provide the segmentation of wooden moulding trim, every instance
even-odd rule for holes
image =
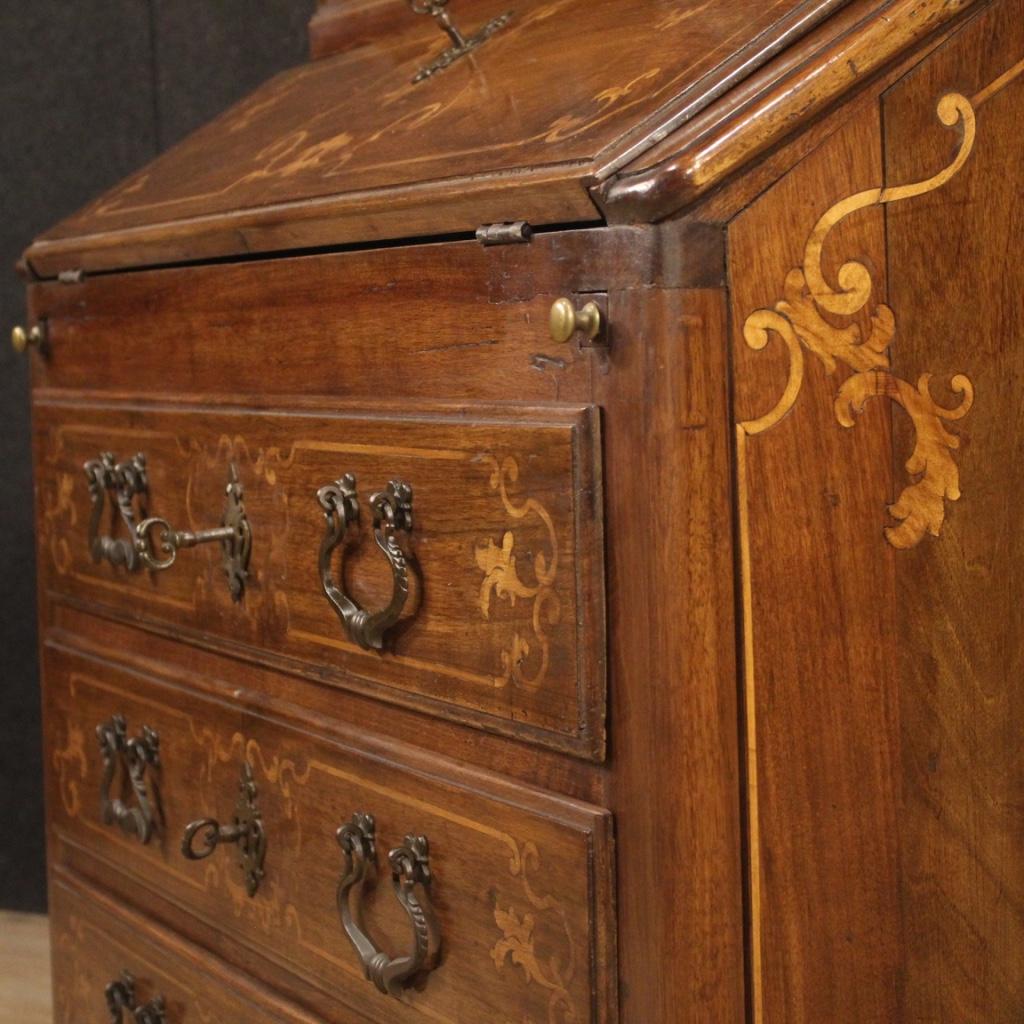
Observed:
[[[982,0],[893,0],[879,8],[877,3],[856,3],[806,40],[800,47],[779,57],[646,155],[648,161],[663,153],[671,154],[661,161],[608,181],[591,191],[609,223],[655,222],[673,215],[831,107],[914,46],[979,4]]]
[[[455,179],[264,206],[66,239],[37,240],[25,253],[25,261],[34,274],[42,278],[56,277],[63,269],[80,268],[92,272],[206,260],[248,253],[254,254],[471,232],[482,224],[527,218],[535,225],[596,222],[602,216],[581,184],[582,171],[578,165],[553,165],[535,171],[473,179]]]
[[[388,28],[401,14],[393,0],[330,0],[326,3],[322,0],[309,23],[309,46],[311,59],[315,60],[341,53],[380,38],[388,32]]]
[[[855,0],[806,0],[782,19],[726,60],[710,74],[700,79],[657,113],[598,154],[591,184],[607,180],[617,171],[649,153],[651,149],[720,98],[725,95],[779,54],[787,51],[814,29]]]

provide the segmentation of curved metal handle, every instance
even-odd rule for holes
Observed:
[[[120,978],[110,983],[104,991],[111,1024],[124,1024],[123,1010],[128,1011],[134,1024],[165,1024],[165,1016],[166,1006],[164,997],[160,993],[144,1005],[136,1005],[135,978],[127,971],[123,971]]]
[[[325,515],[326,529],[320,550],[319,567],[323,591],[337,614],[350,639],[364,649],[382,649],[385,632],[397,623],[405,606],[409,591],[409,573],[407,559],[396,537],[398,533],[410,534],[413,528],[412,487],[400,480],[391,480],[385,492],[370,495],[375,541],[388,560],[393,576],[393,592],[389,605],[380,611],[370,614],[345,593],[341,582],[335,581],[331,566],[333,553],[345,540],[350,527],[359,523],[360,515],[356,480],[353,474],[347,474],[339,480],[318,490],[317,499]]]
[[[429,844],[426,836],[407,836],[401,846],[391,850],[388,855],[395,895],[411,921],[413,940],[412,950],[406,955],[393,958],[377,948],[367,934],[363,921],[364,893],[376,874],[375,820],[367,813],[358,813],[337,831],[336,837],[345,857],[345,867],[337,888],[337,905],[342,924],[363,965],[366,976],[383,993],[398,997],[404,986],[416,976],[432,971],[437,966],[441,942],[439,926],[429,898],[432,877],[429,861]],[[417,894],[417,888],[424,890],[422,901]]]
[[[244,875],[248,896],[255,897],[264,874],[267,839],[257,801],[257,792],[251,768],[247,762],[242,767],[238,798],[232,823],[223,825],[215,818],[201,818],[186,825],[181,844],[181,853],[187,860],[196,861],[206,859],[222,844],[237,845],[237,860]],[[202,841],[197,848],[196,840]]]
[[[116,824],[128,835],[134,834],[144,846],[149,843],[155,828],[155,809],[146,780],[147,769],[160,767],[159,734],[147,726],[143,726],[141,736],[128,739],[126,720],[121,714],[116,716],[97,727],[96,731],[104,764],[104,771],[100,787],[101,820],[108,825]],[[111,795],[111,788],[119,766],[130,783],[136,803],[134,807]]]
[[[131,571],[139,569],[139,559],[135,544],[136,530],[135,499],[148,493],[148,480],[145,455],[141,452],[119,464],[111,452],[102,452],[97,459],[86,462],[83,467],[88,483],[92,507],[89,524],[90,555],[97,564],[105,559],[114,567],[122,566]],[[129,533],[129,540],[118,539],[100,534],[106,498],[109,493]]]
[[[197,532],[175,530],[165,518],[148,516],[142,507],[142,522],[136,523],[135,499],[149,493],[145,454],[139,453],[126,463],[117,463],[112,453],[106,452],[85,464],[84,469],[89,485],[92,507],[89,529],[90,549],[94,562],[105,560],[134,572],[144,566],[152,571],[165,571],[174,564],[179,550],[211,542],[221,543],[222,562],[232,599],[239,602],[243,595],[252,548],[252,533],[243,502],[243,491],[235,464],[230,464],[225,507],[221,526]],[[129,539],[122,540],[100,535],[106,497],[111,496],[129,533]]]

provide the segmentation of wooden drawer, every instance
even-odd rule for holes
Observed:
[[[336,400],[390,402],[446,398],[462,401],[588,401],[593,392],[594,369],[607,363],[599,348],[552,342],[547,319],[557,297],[609,293],[615,289],[677,283],[683,266],[691,276],[707,246],[702,230],[666,243],[663,235],[644,228],[620,227],[538,234],[529,246],[483,246],[471,241],[402,246],[315,256],[88,276],[79,284],[35,283],[28,289],[33,317],[48,321],[49,357],[34,361],[35,388],[148,395],[257,395],[288,401],[287,396],[330,395]]]
[[[49,895],[54,978],[54,1024],[110,1024],[111,1016],[105,991],[113,984],[123,983],[125,972],[132,978],[132,1000],[117,1020],[133,1021],[132,1012],[162,1002],[165,1024],[318,1024],[319,1019],[286,1002],[263,987],[242,979],[237,971],[112,900],[59,872],[52,877]]]
[[[610,815],[596,807],[528,788],[343,729],[331,739],[189,691],[171,682],[140,674],[50,642],[44,656],[47,731],[51,739],[48,786],[57,857],[123,891],[142,892],[155,913],[166,903],[260,956],[380,1023],[554,1020],[613,1022],[616,982]],[[410,953],[413,915],[402,909],[389,881],[389,851],[400,848],[408,835],[425,836],[429,844],[430,890],[440,944],[440,963],[392,996],[378,996],[342,926],[335,900],[348,861],[334,833],[360,812],[374,816],[378,883],[353,896],[373,945],[393,958]],[[224,842],[201,862],[184,858],[181,839],[188,823],[209,817],[229,826],[237,812],[244,765],[250,769],[266,843],[262,874],[252,896],[239,858],[240,844]],[[159,764],[143,773],[155,828],[145,844],[131,815],[144,806],[116,760],[111,795],[123,799],[124,828],[101,810],[104,765],[95,730],[121,714],[127,735],[158,746]],[[201,849],[204,832],[198,832],[192,849]]]
[[[37,399],[35,421],[41,572],[55,597],[333,685],[342,686],[585,757],[601,759],[604,753],[605,661],[599,438],[596,412],[587,406],[477,410],[429,408],[393,415],[315,410],[266,411],[227,407],[58,401],[54,397]],[[232,599],[218,542],[180,551],[172,568],[157,572],[94,560],[90,543],[92,498],[83,466],[106,450],[122,461],[144,453],[149,486],[133,500],[136,513],[165,518],[177,531],[219,526],[225,513],[225,487],[234,466],[253,538],[242,600]],[[412,529],[395,537],[407,554],[408,595],[398,621],[383,634],[383,651],[361,645],[367,640],[346,628],[324,593],[319,565],[328,524],[317,491],[348,474],[354,474],[361,516],[327,560],[337,587],[371,613],[387,608],[398,590],[393,560],[375,543],[370,498],[398,478],[412,487]],[[125,543],[132,533],[116,512],[114,492],[96,489],[104,503],[98,534]],[[149,536],[159,549],[158,527]]]

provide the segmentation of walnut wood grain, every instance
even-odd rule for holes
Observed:
[[[448,719],[437,718],[369,696],[335,687],[314,685],[301,676],[283,673],[181,641],[174,630],[125,624],[95,608],[84,611],[64,603],[47,604],[48,641],[102,660],[117,657],[118,663],[144,674],[158,673],[181,686],[221,701],[232,702],[302,728],[312,727],[326,735],[347,738],[352,727],[364,734],[385,737],[382,748],[392,739],[434,755],[442,755],[530,785],[554,791],[592,804],[606,803],[604,778],[595,766],[570,754],[534,746],[526,758],[520,741]]]
[[[1006,687],[1017,671],[1012,639],[1019,631],[1012,592],[1017,553],[1006,527],[1015,483],[1007,469],[1016,413],[1001,388],[1018,373],[1011,338],[1022,322],[1019,307],[1002,299],[1019,288],[1003,263],[1014,237],[1017,154],[1009,124],[1024,71],[1020,3],[1007,1],[967,22],[873,104],[859,105],[846,124],[750,206],[729,228],[736,342],[737,468],[745,656],[752,1008],[755,1020],[1014,1020],[1022,1008],[1022,974],[1012,953],[1020,927],[1019,816],[1005,810],[1018,804],[1014,715]],[[786,281],[784,300],[772,303],[756,296],[770,275]],[[870,524],[867,497],[889,504],[890,525]],[[963,344],[978,328],[992,346]],[[819,276],[807,269],[821,251],[826,262]],[[881,413],[870,398],[894,400]],[[851,433],[837,443],[837,424]]]
[[[53,593],[134,621],[157,622],[192,641],[401,702],[600,759],[604,750],[605,671],[602,503],[598,424],[592,410],[553,407],[456,414],[407,408],[399,418],[201,407],[50,403],[36,398],[37,463],[42,474],[44,585]],[[186,530],[218,524],[229,465],[236,466],[254,542],[243,601],[235,603],[222,577],[220,552],[214,544],[182,553],[170,571],[129,573],[94,559],[89,542],[90,488],[81,466],[105,449],[126,458],[143,451],[149,480],[146,511]],[[381,651],[364,649],[345,631],[321,589],[317,566],[326,523],[316,492],[347,474],[355,474],[361,505],[361,526],[331,565],[348,594],[366,610],[383,609],[391,599],[395,583],[388,562],[373,541],[369,496],[397,478],[413,487],[413,528],[407,542],[412,596]],[[117,515],[105,515],[102,530],[118,537]]]
[[[833,373],[809,355],[798,405],[772,428],[749,438],[737,455],[741,512],[748,520],[740,571],[744,595],[745,709],[752,1005],[756,1022],[898,1020],[896,997],[904,928],[898,905],[898,705],[894,690],[895,646],[886,642],[895,595],[894,550],[883,540],[884,500],[894,490],[889,419],[881,405],[869,406],[854,432],[841,429],[834,416],[835,389],[848,371],[840,364]],[[879,113],[876,106],[851,121],[733,221],[729,230],[734,334],[735,414],[738,423],[754,421],[776,406],[792,373],[789,353],[777,336],[760,352],[749,348],[741,330],[749,314],[774,303],[791,268],[801,264],[806,243],[820,215],[835,201],[881,181]],[[885,299],[884,217],[877,207],[837,225],[825,253],[827,279],[833,281],[839,264],[855,256],[875,269],[875,301]],[[853,318],[867,337],[872,309]]]
[[[345,745],[224,703],[214,703],[170,684],[49,647],[46,654],[47,719],[55,731],[49,785],[56,834],[118,869],[106,881],[117,890],[119,874],[132,877],[158,898],[171,901],[306,980],[338,995],[339,1001],[374,1021],[494,1019],[518,1024],[524,1014],[545,1020],[552,1010],[597,1024],[615,1020],[615,973],[610,816],[597,808],[507,783],[435,758],[429,762],[392,744],[386,757],[372,754],[353,735]],[[381,856],[411,833],[428,835],[433,882],[431,894],[444,942],[443,962],[422,984],[386,1001],[373,992],[339,922],[334,898],[343,860],[333,833],[358,810],[375,815]],[[104,826],[89,795],[102,771],[92,735],[93,725],[116,711],[159,732],[161,747],[159,790],[164,819],[158,837],[147,846],[127,845],[121,831]],[[178,848],[182,830],[192,818],[224,815],[233,806],[241,763],[252,766],[267,839],[266,875],[255,897],[248,897],[228,845],[201,864],[184,861]],[[381,946],[399,952],[407,946],[409,924],[384,878],[366,901],[366,915]],[[330,1019],[346,1021],[350,1010],[340,1010]]]
[[[259,263],[89,278],[77,285],[42,284],[33,291],[34,312],[51,320],[55,343],[50,361],[35,360],[36,399],[43,405],[141,408],[176,385],[178,401],[194,406],[236,404],[250,416],[289,407],[306,416],[334,415],[342,403],[357,416],[377,415],[384,388],[398,407],[421,408],[423,399],[453,423],[487,404],[500,417],[551,416],[541,403],[601,404],[623,412],[606,418],[620,491],[614,502],[623,532],[636,519],[639,496],[663,494],[667,515],[614,557],[621,580],[608,595],[622,613],[619,700],[627,712],[619,748],[606,772],[543,746],[527,751],[511,738],[468,727],[450,707],[443,718],[325,685],[316,672],[282,674],[209,650],[209,637],[185,637],[175,625],[151,620],[139,634],[93,599],[76,605],[44,598],[44,619],[81,649],[87,636],[97,657],[120,651],[143,675],[172,673],[177,684],[333,735],[344,722],[381,737],[383,754],[395,740],[503,773],[515,784],[539,785],[624,815],[631,832],[619,838],[620,863],[636,894],[617,922],[628,961],[620,985],[637,1013],[720,1014],[734,1020],[743,1003],[741,886],[731,604],[728,491],[713,484],[713,467],[726,471],[728,433],[721,294],[688,292],[686,286],[720,287],[726,265],[720,229],[681,223],[661,227],[544,233],[530,245],[485,249],[474,243],[413,247]],[[657,434],[666,464],[708,468],[708,477],[695,491],[673,473],[656,474],[635,456],[635,445],[648,440],[638,413],[657,370],[677,349],[681,316],[691,339],[683,381],[689,430],[673,430],[676,403],[665,390]],[[555,296],[606,293],[612,354],[547,341],[547,311]],[[330,999],[285,968],[254,964],[250,947],[176,907],[161,906],[169,926],[231,952],[232,961],[330,1013]],[[55,838],[54,855],[152,907],[152,895],[89,849]],[[659,621],[692,623],[692,634],[668,630],[654,647],[645,621],[652,608],[637,588],[647,579],[660,581],[664,602]],[[687,737],[660,750],[644,738],[652,724]],[[382,293],[405,329],[381,335]],[[687,966],[669,976],[657,966],[664,947]],[[697,554],[713,522],[720,543],[703,558]],[[688,552],[692,575],[665,558],[665,551]],[[669,781],[648,798],[637,798],[658,771]],[[654,299],[642,327],[632,326],[638,311]],[[644,891],[665,894],[654,906],[639,901]],[[664,669],[684,659],[685,677]],[[381,361],[383,335],[395,357]]]
[[[403,76],[444,44],[399,2],[323,5],[311,31],[322,58],[285,78],[31,251],[34,271],[46,277],[82,261],[91,270],[195,260],[195,264],[29,286],[33,321],[46,318],[50,354],[33,353],[51,856],[56,897],[136,935],[145,966],[164,948],[199,990],[225,984],[214,1019],[290,1019],[294,1003],[329,1024],[419,1020],[676,1024],[1017,1024],[1024,1011],[1019,673],[1020,92],[1024,89],[1024,0],[582,5],[568,0],[528,10],[522,26],[425,87],[449,106],[409,130],[352,152],[321,149],[290,167],[265,148],[337,141],[338,114],[362,130],[415,94],[368,105],[335,71]],[[188,573],[149,579],[116,577],[71,546],[84,531],[77,429],[117,431],[125,454],[162,430],[153,458],[153,505],[203,526],[207,495],[218,510],[226,452],[237,453],[256,526],[257,560],[247,601],[235,608],[207,551],[183,552]],[[340,636],[314,568],[319,514],[311,485],[341,473],[326,445],[348,448],[365,490],[398,471],[428,482],[416,492],[426,587],[394,641],[434,658],[434,667],[400,662],[409,648],[357,664],[362,655],[308,640]],[[426,831],[437,855],[435,893],[445,935],[456,936],[438,968],[401,998],[385,1000],[362,975],[333,910],[333,885],[342,864],[332,830],[356,809],[378,813],[383,848]],[[146,846],[100,824],[92,728],[120,709],[164,735],[166,818],[158,840]],[[250,758],[273,833],[264,888],[246,897],[228,850],[203,866],[175,860],[175,828],[197,814],[231,809],[241,756]],[[557,547],[560,615],[550,630],[548,683],[478,689],[450,669],[477,674],[527,636],[537,664],[533,588]],[[599,301],[608,326],[603,346],[552,343],[546,321],[553,301]],[[538,231],[530,244],[486,248],[455,236],[495,218],[592,222],[583,229]],[[371,929],[382,947],[398,951],[408,939],[385,878],[370,907]],[[382,564],[355,554],[345,577],[369,605],[387,590]],[[349,251],[268,260],[233,257],[358,241]],[[497,0],[451,0],[470,22],[505,8]],[[58,984],[106,953],[88,947],[58,970]],[[602,226],[589,186],[610,219],[659,220],[658,224]],[[382,42],[374,37],[385,5],[401,30]],[[448,240],[373,247],[366,242],[428,234]],[[153,205],[167,198],[191,211],[161,220]],[[517,459],[501,496],[502,454]]]
[[[695,118],[594,191],[595,198],[610,223],[653,222],[676,213],[789,136],[807,127],[833,104],[848,97],[890,63],[972,8],[977,0],[898,0],[887,4],[855,3]]]
[[[452,401],[586,402],[600,361],[592,350],[550,341],[548,313],[556,298],[619,288],[718,284],[725,270],[719,230],[705,226],[661,226],[556,232],[536,236],[531,244],[485,248],[476,242],[405,246],[304,258],[90,277],[77,284],[44,283],[30,288],[32,316],[48,320],[51,358],[33,357],[35,388],[143,395],[205,396],[216,401],[233,394],[254,405],[272,406],[280,396],[322,396],[380,404],[382,394],[392,402],[426,398]]]
[[[1024,94],[1024,4],[1003,1],[984,12],[893,89],[884,98],[886,177],[893,181],[949,157],[949,141],[926,115],[934,97],[953,88],[973,98],[977,111],[977,140],[970,160],[935,202],[904,203],[887,209],[889,299],[902,316],[896,366],[912,379],[926,368],[960,366],[971,374],[979,397],[970,416],[959,425],[962,505],[948,515],[940,541],[914,550],[898,563],[894,625],[899,630],[898,674],[903,799],[900,816],[903,915],[908,922],[900,1012],[905,1020],[1012,1021],[1024,1013],[1024,974],[1019,953],[1024,941],[1024,766],[1020,739],[1024,725],[1018,685],[1022,670],[1022,543],[1015,525],[1022,486],[1020,392],[1024,330],[1024,278],[1019,251],[1024,232],[1024,176],[1019,127]],[[900,473],[914,436],[901,415],[896,422],[894,460]],[[947,379],[941,374],[932,386],[941,395]]]
[[[702,100],[748,72],[779,46],[795,41],[841,0],[714,0],[694,9],[660,1],[593,5],[581,0],[559,0],[551,5],[514,12],[511,24],[477,52],[417,86],[410,81],[417,70],[443,50],[447,40],[429,17],[417,16],[397,2],[390,6],[391,24],[371,42],[284,74],[107,195],[43,236],[28,255],[34,270],[48,277],[70,267],[96,269],[468,230],[488,221],[525,219],[535,224],[593,221],[599,217],[586,189],[599,155],[615,143],[629,149],[668,130]],[[461,0],[455,19],[466,31],[509,9],[494,0]]]
[[[728,421],[727,312],[722,291],[628,291],[608,297],[618,314],[616,343],[597,395],[605,411],[611,706],[609,805],[616,815],[623,1017],[630,1022],[710,1021],[737,1024],[745,1020],[744,950],[733,573],[729,470],[731,429]],[[640,495],[646,512],[636,513]]]

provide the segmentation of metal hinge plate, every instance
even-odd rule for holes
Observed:
[[[527,244],[532,241],[533,230],[530,224],[525,221],[508,222],[483,225],[476,230],[476,238],[483,246],[491,246],[517,244]]]

